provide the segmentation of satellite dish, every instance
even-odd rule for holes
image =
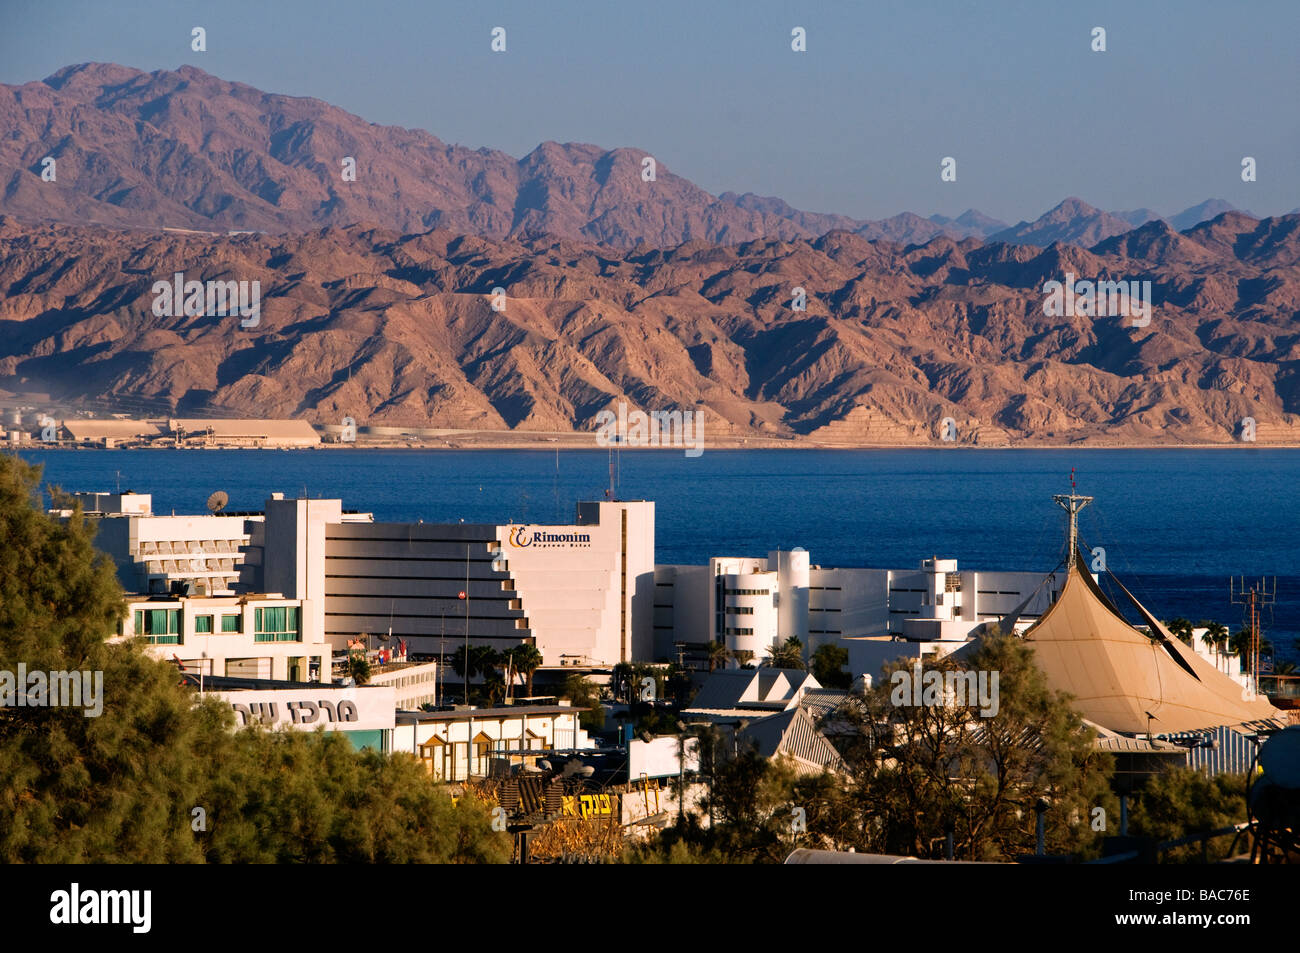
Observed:
[[[207,507],[212,514],[218,514],[224,509],[228,502],[228,494],[224,491],[216,491],[209,496],[207,500]]]

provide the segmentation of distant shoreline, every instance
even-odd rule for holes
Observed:
[[[38,452],[80,452],[131,451],[144,453],[162,451],[183,451],[200,452],[223,451],[316,452],[321,451],[350,452],[374,450],[449,451],[505,451],[576,450],[634,452],[684,453],[684,447],[600,446],[593,443],[538,440],[517,440],[513,441],[470,441],[452,444],[442,442],[362,443],[346,444],[328,443],[307,447],[294,447],[219,445],[206,447],[148,446],[121,447],[75,446],[36,443],[8,446],[11,451]],[[703,447],[703,452],[815,451],[908,451],[927,450],[939,452],[975,451],[1121,450],[1300,450],[1300,443],[1116,443],[1010,444],[997,446],[924,444],[863,444],[859,445],[825,444],[798,441],[728,442]]]

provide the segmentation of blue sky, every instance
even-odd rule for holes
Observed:
[[[1145,206],[1170,214],[1212,196],[1265,215],[1300,206],[1300,53],[1300,2],[1169,0],[1099,2],[870,0],[850,3],[538,2],[443,3],[436,0],[111,0],[0,0],[0,83],[37,81],[71,62],[110,61],[148,70],[189,64],[269,91],[324,99],[374,122],[424,128],[448,142],[525,154],[543,140],[578,141],[645,149],[664,166],[715,193],[728,190],[780,196],[797,207],[873,219],[906,210],[954,215],[971,206],[1011,222],[1035,217],[1070,194],[1112,211]],[[1248,154],[1258,161],[1258,182],[1242,183],[1239,163]],[[489,48],[493,26],[507,28],[507,52],[495,55]],[[789,33],[797,25],[807,30],[807,53],[792,52]],[[190,51],[190,29],[207,29],[208,52]],[[957,182],[940,182],[940,160],[957,158]],[[1094,26],[1106,28],[1107,52],[1089,49]]]

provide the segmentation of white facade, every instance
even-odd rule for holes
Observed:
[[[325,683],[331,682],[331,651],[320,630],[308,628],[311,604],[272,593],[144,599],[128,599],[126,618],[122,621],[118,639],[141,637],[147,640],[148,653],[163,661],[181,660],[186,671],[193,674]]]
[[[195,593],[214,594],[231,592],[239,578],[249,537],[250,517],[243,515],[211,515],[166,516],[153,514],[149,494],[76,493],[86,515],[97,520],[96,546],[109,554],[116,562],[120,582],[129,593],[169,593],[173,584],[188,584]],[[60,510],[59,515],[71,515],[69,510]]]
[[[421,759],[426,769],[435,780],[453,781],[482,776],[522,765],[533,766],[552,751],[585,750],[595,746],[579,722],[580,711],[563,703],[555,706],[525,706],[484,709],[469,708],[446,712],[399,714],[393,737],[393,750],[407,752]]]
[[[411,662],[398,662],[374,667],[366,684],[370,686],[387,686],[394,689],[396,707],[400,710],[411,711],[421,708],[424,704],[438,705],[438,666],[436,662],[419,663]]]
[[[451,654],[467,640],[503,649],[532,640],[548,666],[581,665],[605,666],[649,657],[653,644],[654,508],[648,501],[580,503],[577,522],[571,525],[382,523],[343,513],[340,500],[269,499],[264,528],[252,530],[247,580],[310,601],[326,638],[338,650],[352,638],[383,634],[406,640],[411,654]]]
[[[353,686],[347,687],[291,684],[279,687],[236,688],[222,687],[210,693],[229,702],[236,715],[236,729],[258,724],[270,730],[329,731],[342,733],[358,749],[367,748],[384,753],[391,753],[396,715],[392,687]]]
[[[852,674],[877,674],[883,661],[932,653],[944,654],[964,642],[972,628],[986,621],[996,621],[1034,594],[1019,623],[1029,626],[1050,605],[1062,582],[1036,572],[959,572],[956,560],[928,558],[913,570],[823,568],[810,563],[808,553],[797,549],[771,552],[766,559],[751,557],[714,557],[707,566],[657,565],[655,581],[654,658],[676,658],[676,644],[700,645],[722,640],[729,650],[754,651],[754,662],[761,662],[769,649],[796,635],[804,645],[807,656],[824,644],[837,644],[849,650]]]

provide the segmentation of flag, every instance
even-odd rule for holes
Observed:
[[[407,654],[407,644],[404,639],[399,638],[400,655],[405,658]]]

